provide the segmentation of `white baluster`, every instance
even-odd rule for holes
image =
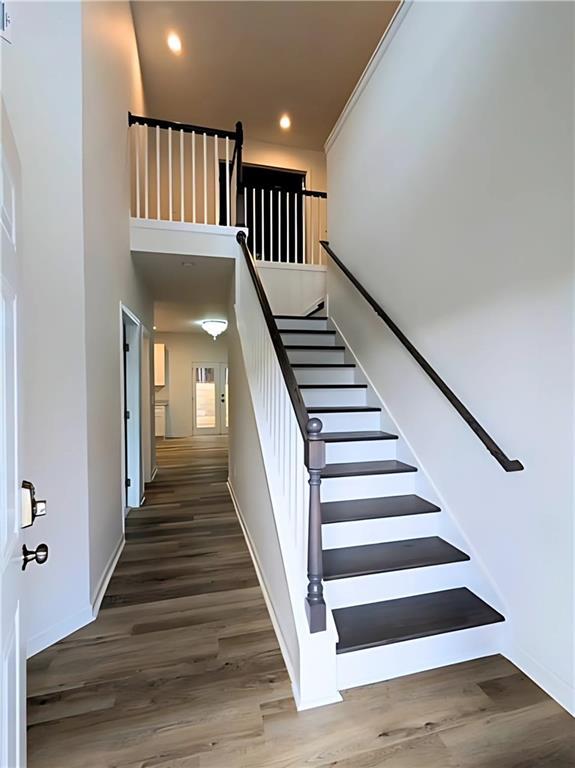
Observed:
[[[299,208],[298,195],[294,191],[294,238],[295,246],[294,255],[295,263],[298,263],[298,245],[299,247],[298,238],[298,228]]]
[[[230,174],[229,151],[229,137],[226,136],[225,143],[226,171],[226,222],[227,226],[230,226]]]
[[[192,151],[192,219],[193,223],[196,223],[196,162],[195,139],[195,133],[193,130],[191,135]]]
[[[274,261],[274,251],[273,214],[273,193],[270,188],[269,197],[270,225],[270,248],[269,261]]]
[[[145,161],[144,170],[145,204],[145,218],[148,219],[149,217],[149,132],[148,125],[144,123],[145,133]]]
[[[168,196],[169,202],[169,221],[173,221],[173,177],[172,154],[172,129],[170,126],[168,129],[168,172],[169,192]]]
[[[140,149],[139,132],[140,126],[136,123],[133,127],[135,134],[135,151],[136,191],[136,217],[141,219],[140,210]]]
[[[180,219],[183,223],[185,216],[184,191],[184,131],[180,128],[180,215]]]
[[[205,132],[203,135],[203,194],[204,216],[204,224],[208,224],[207,215],[207,137]]]
[[[261,248],[262,252],[261,255],[262,261],[265,261],[265,227],[264,204],[265,204],[264,197],[264,191],[262,188],[260,201],[261,207],[260,213],[261,225]]]
[[[281,217],[281,190],[278,190],[278,204],[277,208],[278,214],[278,235],[277,239],[278,249],[278,262],[282,262],[281,253],[282,255],[281,244],[281,224],[282,226]]]
[[[307,232],[306,219],[307,197],[304,195],[302,195],[302,249],[303,263],[306,264],[307,262]]]
[[[156,207],[156,218],[159,220],[161,216],[161,184],[160,161],[160,130],[158,126],[156,126]]]
[[[290,260],[290,207],[289,203],[290,197],[289,192],[286,192],[286,261],[289,262]]]
[[[310,244],[311,258],[311,263],[315,265],[315,240],[314,217],[314,198],[310,196],[310,236],[311,240]]]
[[[214,197],[215,213],[214,224],[219,224],[220,217],[219,216],[219,211],[220,207],[219,202],[219,150],[218,136],[217,133],[214,137]]]
[[[258,258],[257,257],[257,251],[256,228],[256,191],[254,187],[252,190],[252,254],[254,259]]]
[[[245,225],[247,226],[247,189],[245,189],[244,192],[243,198],[244,212],[244,216],[243,220]]]

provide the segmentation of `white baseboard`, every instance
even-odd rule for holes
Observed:
[[[504,653],[505,657],[515,665],[540,687],[571,715],[575,718],[575,688],[560,678],[552,671],[534,659],[524,650],[516,646],[510,645]]]
[[[240,507],[235,493],[229,479],[228,478],[227,485],[235,511],[249,551],[270,617],[291,682],[294,698],[296,703],[300,700],[298,681],[298,677],[293,663],[291,658],[269,595],[260,564],[248,530],[244,522]]]
[[[100,578],[97,586],[93,594],[91,603],[93,619],[97,617],[101,604],[107,588],[125,544],[125,538],[123,534],[113,551]]]
[[[27,659],[42,651],[93,621],[95,617],[93,613],[91,605],[88,605],[77,612],[67,617],[52,625],[45,630],[28,639],[26,646]]]

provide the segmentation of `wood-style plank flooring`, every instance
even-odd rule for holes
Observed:
[[[348,691],[343,703],[297,714],[292,700],[289,681],[226,485],[227,457],[225,437],[161,441],[158,448],[159,473],[148,489],[145,507],[130,514],[127,523],[127,543],[105,597],[98,620],[29,661],[29,768],[380,768],[575,768],[575,721],[505,659],[495,657]]]

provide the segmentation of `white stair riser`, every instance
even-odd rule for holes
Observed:
[[[344,388],[340,389],[302,389],[301,393],[307,406],[343,406],[366,405],[367,389],[361,388]]]
[[[370,498],[401,494],[408,494],[413,493],[414,479],[414,472],[404,473],[334,478],[323,478],[321,485],[321,501],[325,502],[352,499]]]
[[[379,440],[377,441],[345,442],[341,443],[326,443],[326,463],[339,463],[383,460],[396,458],[396,454],[397,440]]]
[[[294,369],[297,382],[301,384],[324,384],[355,383],[355,368],[331,368],[316,368]]]
[[[313,346],[330,345],[332,346],[336,344],[336,334],[310,333],[303,333],[281,331],[282,342],[286,345],[294,344],[299,345]]]
[[[355,577],[324,582],[324,589],[328,599],[328,603],[332,609],[396,599],[464,586],[470,569],[469,561],[459,563],[454,563]]]
[[[374,431],[379,430],[381,421],[380,412],[376,411],[365,411],[363,412],[341,413],[327,413],[321,412],[310,414],[322,421],[324,432],[357,431],[364,431],[362,430]]]
[[[337,688],[341,690],[391,679],[415,673],[500,653],[503,647],[503,624],[499,623],[379,647],[337,655]]]
[[[312,348],[306,349],[287,349],[288,357],[291,363],[319,363],[323,364],[338,363],[344,363],[344,350],[328,350]]]
[[[399,517],[374,519],[325,524],[322,527],[322,540],[323,550],[328,549],[397,541],[439,535],[440,514],[436,513],[409,515]]]
[[[318,320],[299,318],[291,318],[289,319],[276,319],[277,327],[281,330],[288,329],[297,331],[298,330],[328,330],[328,323],[327,319]]]

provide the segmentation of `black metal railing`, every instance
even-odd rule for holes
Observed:
[[[517,459],[510,459],[441,377],[390,317],[334,252],[327,241],[321,241],[322,246],[337,266],[408,351],[468,425],[491,454],[495,458],[505,471],[510,472],[520,471],[524,469],[523,464]]]

